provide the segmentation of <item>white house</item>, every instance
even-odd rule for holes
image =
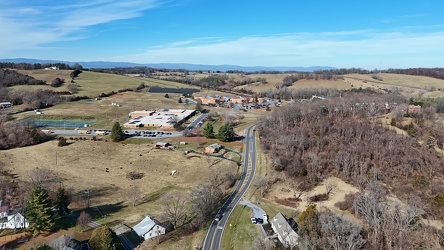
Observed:
[[[144,238],[146,240],[150,239],[157,236],[165,234],[165,227],[162,226],[158,221],[154,219],[149,216],[146,216],[142,221],[133,227],[133,229],[139,236]]]
[[[271,224],[272,228],[276,234],[280,242],[285,246],[295,247],[297,245],[299,236],[294,230],[285,217],[280,213],[279,213],[272,219]]]
[[[3,218],[7,217],[9,213],[9,207],[7,206],[0,206],[0,219]],[[0,202],[1,204],[1,200]]]
[[[29,223],[25,218],[24,216],[19,213],[14,214],[10,215],[9,215],[1,220],[0,225],[0,229],[13,229],[28,228],[29,224]]]

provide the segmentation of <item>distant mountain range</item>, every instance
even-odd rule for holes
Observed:
[[[155,64],[153,63],[141,64],[126,62],[111,62],[103,61],[81,62],[76,62],[52,60],[29,59],[25,58],[16,58],[12,59],[0,59],[0,62],[25,63],[35,64],[36,63],[44,64],[45,63],[62,63],[70,65],[77,63],[81,65],[85,68],[105,68],[128,67],[143,67],[143,66],[160,69],[183,69],[193,71],[201,70],[206,71],[219,71],[224,72],[230,70],[234,70],[247,72],[262,71],[294,71],[311,72],[319,70],[323,70],[336,69],[336,68],[328,66],[297,67],[279,66],[272,67],[260,66],[250,66],[228,65],[208,65],[198,64],[176,63],[159,63]]]

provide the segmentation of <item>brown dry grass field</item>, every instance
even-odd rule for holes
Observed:
[[[102,93],[106,93],[126,88],[133,88],[138,86],[143,82],[147,86],[154,86],[178,88],[188,88],[191,86],[174,82],[158,80],[146,78],[134,77],[112,74],[84,71],[74,80],[80,87],[79,93],[77,95],[82,96],[86,95],[92,97],[98,96]],[[64,79],[65,79],[65,84],[58,88],[54,88],[50,86],[16,86],[11,88],[14,89],[22,90],[29,89],[48,89],[60,91],[67,91],[67,85],[70,84],[71,78],[70,76],[71,70],[19,70],[18,72],[28,75],[40,80],[43,80],[50,84],[52,80],[58,77]]]
[[[440,97],[444,97],[444,80],[423,76],[416,76],[397,74],[392,74],[384,73],[376,75],[382,78],[382,81],[374,80],[371,75],[351,74],[344,76],[345,81],[351,84],[353,84],[356,89],[360,87],[365,88],[369,87],[372,88],[381,89],[398,90],[402,95],[409,96],[419,96],[435,98]]]
[[[154,142],[148,140],[143,144],[130,144],[99,141],[67,141],[72,143],[64,147],[57,147],[57,141],[51,141],[38,145],[4,151],[0,151],[0,158],[4,168],[17,175],[20,180],[29,181],[29,171],[38,168],[46,168],[55,172],[62,180],[65,187],[77,193],[88,189],[92,190],[92,205],[113,204],[119,202],[129,203],[126,192],[131,185],[138,186],[144,196],[168,187],[175,189],[190,191],[206,181],[208,177],[221,170],[238,171],[236,165],[230,161],[224,160],[210,168],[205,157],[199,155],[195,157],[188,157],[183,154],[183,150],[163,150],[154,148]],[[128,172],[139,172],[145,174],[141,180],[130,180],[125,177]],[[176,175],[170,175],[170,170],[178,170]],[[158,214],[158,211],[146,211],[146,213]],[[178,139],[174,141],[170,139],[171,143],[178,145]]]
[[[240,170],[232,161],[224,160],[209,168],[206,157],[199,155],[188,157],[183,154],[183,147],[178,145],[180,141],[188,141],[187,149],[192,148],[196,150],[195,139],[191,138],[176,138],[164,140],[180,147],[176,151],[158,149],[154,149],[154,143],[149,140],[142,144],[130,144],[99,141],[75,141],[67,140],[73,144],[63,147],[57,147],[57,141],[50,141],[42,144],[29,147],[0,151],[0,157],[3,168],[16,175],[18,180],[29,181],[29,172],[37,167],[49,169],[62,179],[64,186],[73,194],[74,206],[83,206],[86,202],[84,190],[91,190],[91,206],[101,206],[101,212],[107,214],[106,218],[95,218],[100,224],[109,223],[113,224],[123,223],[133,226],[147,215],[163,220],[161,200],[164,196],[172,191],[188,194],[199,185],[204,183],[217,172],[225,171],[236,172]],[[203,236],[202,231],[187,237],[178,242],[174,241],[163,245],[160,249],[180,249],[186,241],[187,249],[191,249],[193,244],[197,245],[201,243]],[[141,194],[133,209],[128,193],[131,186],[139,187]],[[130,171],[144,173],[144,178],[137,180],[129,180],[126,176]],[[239,142],[226,144],[227,147],[242,150]],[[207,142],[203,139],[199,142],[202,147],[212,142]],[[177,174],[170,175],[171,170],[177,170]]]

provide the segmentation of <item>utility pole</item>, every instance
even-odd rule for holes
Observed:
[[[86,189],[84,193],[87,195],[87,208],[89,208],[90,204],[90,196],[91,190],[88,189],[87,191]]]

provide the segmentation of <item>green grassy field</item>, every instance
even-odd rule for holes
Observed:
[[[261,233],[257,225],[252,224],[250,218],[251,209],[243,205],[237,205],[233,210],[225,228],[221,245],[221,249],[227,250],[234,249],[247,249],[251,247],[253,242],[257,235]]]

